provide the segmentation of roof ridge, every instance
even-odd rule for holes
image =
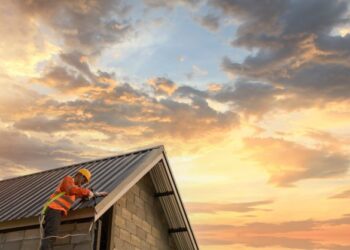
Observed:
[[[30,176],[58,170],[80,165],[86,164],[99,161],[102,161],[119,157],[126,156],[132,154],[139,153],[145,151],[152,150],[158,148],[162,148],[164,152],[164,145],[160,144],[154,144],[156,145],[152,145],[136,148],[134,148],[130,151],[118,154],[100,158],[95,159],[76,163],[71,164],[66,166],[62,166],[33,173],[25,175],[17,176],[1,180],[0,179],[0,183],[3,182],[26,177]]]

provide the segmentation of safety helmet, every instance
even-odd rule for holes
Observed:
[[[91,174],[89,170],[84,168],[80,168],[82,169],[79,169],[78,173],[80,173],[86,178],[87,182],[90,182],[91,176]]]

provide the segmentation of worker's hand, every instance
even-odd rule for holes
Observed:
[[[88,198],[91,199],[96,195],[91,191],[89,191],[89,195]]]
[[[108,192],[95,192],[95,195],[98,197],[103,197],[108,195]]]

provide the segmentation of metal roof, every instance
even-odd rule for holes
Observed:
[[[96,199],[96,207],[93,200],[81,202],[77,201],[70,210],[77,211],[84,208],[94,208],[96,213],[103,214],[126,190],[120,191],[120,186],[124,186],[124,189],[128,188],[145,174],[150,173],[157,192],[166,192],[173,191],[174,195],[158,197],[164,210],[170,228],[185,228],[185,232],[177,232],[173,234],[176,243],[180,249],[199,249],[184,208],[166,157],[165,151],[163,146],[156,146],[149,148],[115,156],[91,161],[72,165],[14,178],[0,181],[0,223],[31,218],[39,215],[43,205],[48,198],[54,191],[62,178],[67,175],[73,176],[81,167],[88,168],[91,172],[93,177],[88,187],[100,191],[106,191],[110,193],[107,197]]]

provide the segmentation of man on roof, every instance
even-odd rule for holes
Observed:
[[[44,230],[43,234],[41,238],[40,250],[48,250],[52,249],[61,221],[61,216],[67,216],[69,210],[77,197],[80,198],[90,199],[94,197],[101,196],[105,196],[109,193],[105,192],[93,192],[87,188],[83,188],[82,185],[89,183],[91,178],[91,174],[89,170],[82,168],[76,173],[74,177],[69,176],[65,176],[47,202],[45,203],[41,213],[41,224],[43,224]]]

